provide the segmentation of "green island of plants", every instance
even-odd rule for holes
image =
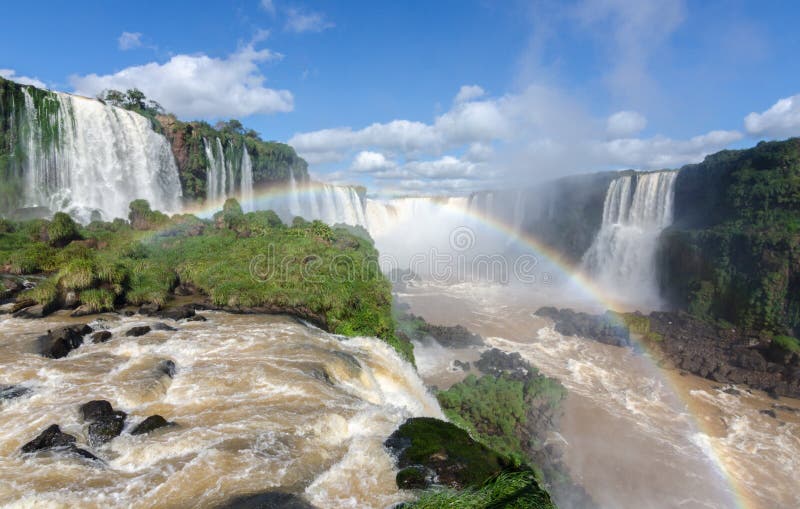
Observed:
[[[151,209],[145,200],[131,202],[129,221],[93,222],[81,228],[67,214],[59,213],[50,221],[40,219],[22,222],[0,221],[0,262],[6,274],[42,274],[46,277],[33,288],[20,294],[17,302],[39,304],[48,312],[64,307],[76,307],[83,313],[106,311],[125,305],[155,304],[164,307],[173,297],[173,290],[179,285],[190,285],[211,305],[234,311],[259,311],[291,314],[305,318],[332,332],[349,336],[368,335],[383,339],[413,363],[413,346],[396,338],[391,310],[391,287],[377,265],[378,254],[371,241],[317,221],[308,222],[298,217],[289,228],[271,211],[244,213],[234,198],[211,220],[203,220],[191,215],[167,216]]]

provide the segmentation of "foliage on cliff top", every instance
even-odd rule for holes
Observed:
[[[486,481],[482,486],[459,491],[453,490],[433,490],[423,493],[417,501],[411,503],[407,506],[414,509],[490,509],[494,508],[515,509],[555,509],[555,506],[546,492],[540,488],[534,476],[529,472],[504,472]]]
[[[80,293],[89,290],[106,290],[87,293],[87,299],[96,307],[105,307],[113,293],[115,305],[153,303],[164,305],[170,300],[172,290],[179,283],[193,284],[215,305],[237,309],[264,308],[303,315],[318,322],[332,332],[348,335],[367,335],[380,337],[392,345],[407,359],[414,360],[411,344],[396,339],[391,311],[391,291],[389,283],[379,270],[376,251],[371,242],[316,221],[299,223],[294,227],[285,227],[270,211],[242,214],[238,204],[231,203],[217,221],[204,221],[190,215],[175,216],[152,223],[143,220],[135,230],[125,221],[91,223],[79,231],[85,240],[72,242],[64,247],[53,247],[40,236],[52,223],[40,220],[15,224],[12,233],[0,233],[0,262],[7,273],[48,273],[47,287],[58,291],[33,291],[29,296],[48,306],[60,305],[69,291]],[[132,202],[132,219],[153,213],[148,204]]]
[[[675,224],[662,235],[659,263],[662,290],[672,304],[702,319],[728,321],[745,328],[768,329],[778,333],[789,331],[800,332],[800,138],[777,142],[763,142],[748,150],[724,151],[707,157],[702,163],[682,168],[675,183]]]

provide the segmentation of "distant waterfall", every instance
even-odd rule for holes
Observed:
[[[602,226],[594,242],[583,258],[583,267],[604,288],[627,300],[639,299],[641,303],[657,303],[658,293],[656,287],[656,270],[654,259],[658,238],[662,230],[672,223],[674,187],[677,171],[665,171],[622,176],[613,180],[609,186],[604,204]]]
[[[254,208],[253,199],[254,195],[253,190],[253,171],[252,164],[246,145],[243,144],[241,166],[241,183],[240,187],[241,191],[241,203],[245,212],[251,212]]]
[[[235,144],[228,144],[224,145],[218,137],[211,141],[207,138],[203,138],[204,149],[208,165],[206,170],[207,202],[221,206],[226,199],[233,197],[239,200],[245,212],[254,210],[255,206],[253,202],[254,196],[253,167],[252,162],[245,143],[241,146],[241,153]]]
[[[37,105],[28,89],[23,87],[24,106],[18,126],[23,157],[24,206],[44,206],[54,211],[67,210],[87,222],[94,211],[100,212],[104,218],[127,217],[129,203],[136,199],[147,199],[154,209],[176,213],[180,207],[182,194],[177,167],[167,139],[154,131],[148,119],[141,115],[94,100],[62,93],[47,93]]]
[[[276,193],[276,195],[259,201],[258,209],[272,209],[287,223],[291,222],[294,217],[301,217],[307,220],[319,220],[332,225],[338,223],[366,227],[366,220],[364,206],[356,188],[349,186],[343,186],[313,182],[298,182],[292,172],[290,172],[289,184],[284,193]]]

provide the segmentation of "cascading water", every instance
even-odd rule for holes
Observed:
[[[272,209],[287,223],[298,216],[308,220],[320,220],[331,225],[340,223],[365,227],[367,222],[362,202],[356,189],[350,186],[340,186],[315,182],[298,182],[291,171],[287,192],[259,201],[259,209]]]
[[[147,199],[153,208],[168,212],[178,212],[182,193],[176,165],[168,141],[153,130],[149,120],[141,115],[94,100],[62,93],[48,93],[37,106],[29,90],[23,87],[24,109],[18,127],[21,133],[21,147],[25,157],[22,166],[25,206],[44,206],[54,210],[70,211],[83,221],[88,221],[93,211],[99,211],[105,219],[128,216],[128,203],[137,199]]]
[[[245,212],[251,212],[254,208],[253,200],[254,196],[253,189],[253,171],[252,164],[246,145],[243,145],[241,167],[241,183],[240,187],[241,191],[241,204]]]
[[[655,306],[659,305],[654,259],[659,235],[672,221],[674,190],[676,171],[663,171],[622,176],[612,181],[609,186],[604,204],[602,226],[595,240],[583,258],[583,267],[602,287],[631,302],[635,302],[639,305]]]

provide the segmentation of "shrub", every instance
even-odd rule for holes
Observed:
[[[102,288],[100,289],[88,289],[80,292],[80,302],[87,307],[89,311],[95,313],[99,312],[110,311],[114,309],[115,294],[110,291]]]
[[[532,472],[504,472],[490,479],[480,487],[467,489],[459,491],[453,490],[431,490],[422,494],[418,500],[407,505],[411,509],[440,509],[444,508],[483,509],[497,508],[516,509],[556,509],[549,496],[538,484]]]
[[[772,342],[778,346],[790,352],[796,353],[800,353],[800,341],[796,338],[782,335],[778,335],[773,338]]]
[[[244,213],[238,201],[234,198],[228,198],[223,205],[222,216],[222,221],[225,228],[236,230],[242,227],[245,222]]]
[[[91,288],[95,280],[95,276],[94,272],[95,268],[94,262],[88,258],[74,258],[66,263],[61,269],[58,274],[60,285],[66,290],[81,290]]]
[[[47,226],[47,233],[50,244],[57,247],[62,247],[73,240],[80,239],[80,235],[78,231],[78,226],[68,214],[61,212],[57,212],[54,216],[52,221]]]

